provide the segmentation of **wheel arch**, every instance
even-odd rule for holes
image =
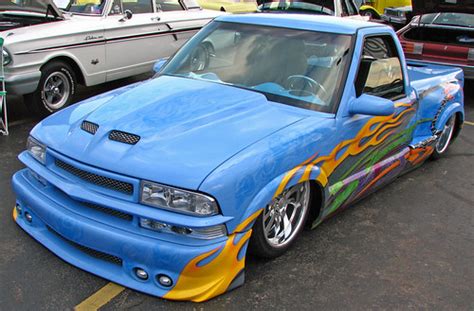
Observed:
[[[41,70],[47,65],[53,62],[63,62],[69,65],[72,69],[73,70],[78,84],[85,85],[86,85],[86,81],[84,73],[81,67],[77,61],[73,58],[69,56],[63,55],[57,55],[50,58],[41,66],[40,70]]]
[[[327,176],[321,168],[315,165],[310,168],[310,173],[306,175],[304,173],[307,166],[305,165],[289,170],[273,179],[255,195],[253,199],[239,218],[234,223],[238,224],[266,206],[273,198],[283,191],[301,182],[309,181],[311,186],[311,195],[310,210],[307,221],[306,227],[310,228],[314,221],[318,219],[323,208],[325,197],[325,188],[323,185],[327,183]],[[254,222],[253,222],[241,231],[246,231],[252,227]],[[236,228],[230,228],[229,232],[233,232]],[[289,174],[292,174],[291,178],[288,178]]]
[[[444,125],[451,116],[456,115],[457,121],[456,119],[456,124],[455,131],[454,135],[458,135],[463,122],[464,122],[464,110],[462,104],[461,104],[457,102],[450,104],[441,114],[436,121],[435,128],[437,131],[441,130]]]

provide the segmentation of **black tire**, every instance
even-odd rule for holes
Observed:
[[[431,155],[431,159],[434,160],[438,159],[445,155],[450,145],[453,140],[456,127],[457,123],[457,119],[456,115],[452,115],[443,126],[443,129],[435,144],[433,154]]]
[[[370,20],[375,19],[380,19],[380,18],[379,14],[375,11],[371,9],[365,9],[367,10],[362,10],[360,11],[360,15],[364,16],[368,16]]]
[[[43,117],[49,115],[66,107],[71,104],[77,87],[77,81],[75,73],[71,66],[64,62],[60,61],[53,61],[43,66],[41,70],[41,77],[37,89],[32,93],[25,95],[24,98],[26,105],[33,114]],[[58,89],[58,94],[52,94],[55,92],[51,89],[54,79],[63,81],[64,85],[59,85],[54,89]],[[55,96],[59,96],[61,89],[64,91],[64,96],[54,104],[54,100]],[[48,86],[48,91],[44,91]]]
[[[284,254],[288,249],[292,247],[303,229],[304,229],[308,215],[310,210],[311,198],[312,193],[310,183],[306,182],[308,194],[306,200],[307,207],[302,211],[301,216],[298,221],[298,225],[287,242],[283,245],[277,246],[272,245],[267,237],[266,238],[265,229],[264,216],[271,204],[267,205],[264,210],[255,221],[251,238],[249,244],[249,252],[257,257],[270,259],[278,257]],[[302,184],[299,184],[289,189],[291,189]]]

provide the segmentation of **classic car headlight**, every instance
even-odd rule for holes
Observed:
[[[42,144],[30,135],[27,140],[27,149],[30,154],[41,163],[45,164],[46,156],[46,146]]]
[[[398,14],[399,17],[405,17],[405,12],[403,11],[399,11]]]
[[[4,49],[2,50],[3,58],[3,64],[4,66],[8,65],[11,61],[12,60],[10,54]]]
[[[201,194],[175,188],[147,181],[142,181],[141,188],[141,203],[178,212],[186,213],[201,216],[210,216],[218,213],[218,207],[216,201],[211,197]]]

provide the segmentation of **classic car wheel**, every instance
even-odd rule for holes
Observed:
[[[202,44],[201,44],[193,51],[190,58],[191,66],[191,70],[194,71],[201,71],[208,67],[207,66],[209,61],[209,49],[206,45]]]
[[[250,243],[250,251],[259,257],[268,258],[274,258],[283,254],[293,243],[303,228],[308,215],[311,192],[310,182],[306,181],[298,184],[285,191],[277,197],[272,200],[264,209],[261,215],[257,218]]]
[[[55,112],[71,104],[73,96],[75,92],[76,84],[76,78],[74,72],[69,65],[63,62],[53,62],[46,65],[41,69],[42,73],[37,90],[33,93],[26,95],[25,99],[28,106],[34,113],[44,116]]]
[[[456,122],[456,117],[457,116],[453,115],[447,121],[442,130],[442,131],[437,140],[432,157],[434,159],[436,159],[440,157],[445,153],[449,146],[451,142],[453,135]]]

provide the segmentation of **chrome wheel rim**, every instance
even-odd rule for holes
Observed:
[[[438,139],[436,146],[436,151],[440,154],[444,152],[448,148],[454,129],[455,117],[454,119],[454,116],[448,120],[443,129]]]
[[[303,225],[305,216],[309,205],[310,185],[308,181],[294,186],[277,197],[266,207],[263,213],[263,224],[265,239],[272,247],[283,247],[292,241]]]
[[[71,92],[71,87],[70,82],[66,74],[62,72],[53,72],[46,78],[43,87],[42,94],[42,98],[45,105],[51,110],[57,110],[61,108],[66,104],[68,99]]]

